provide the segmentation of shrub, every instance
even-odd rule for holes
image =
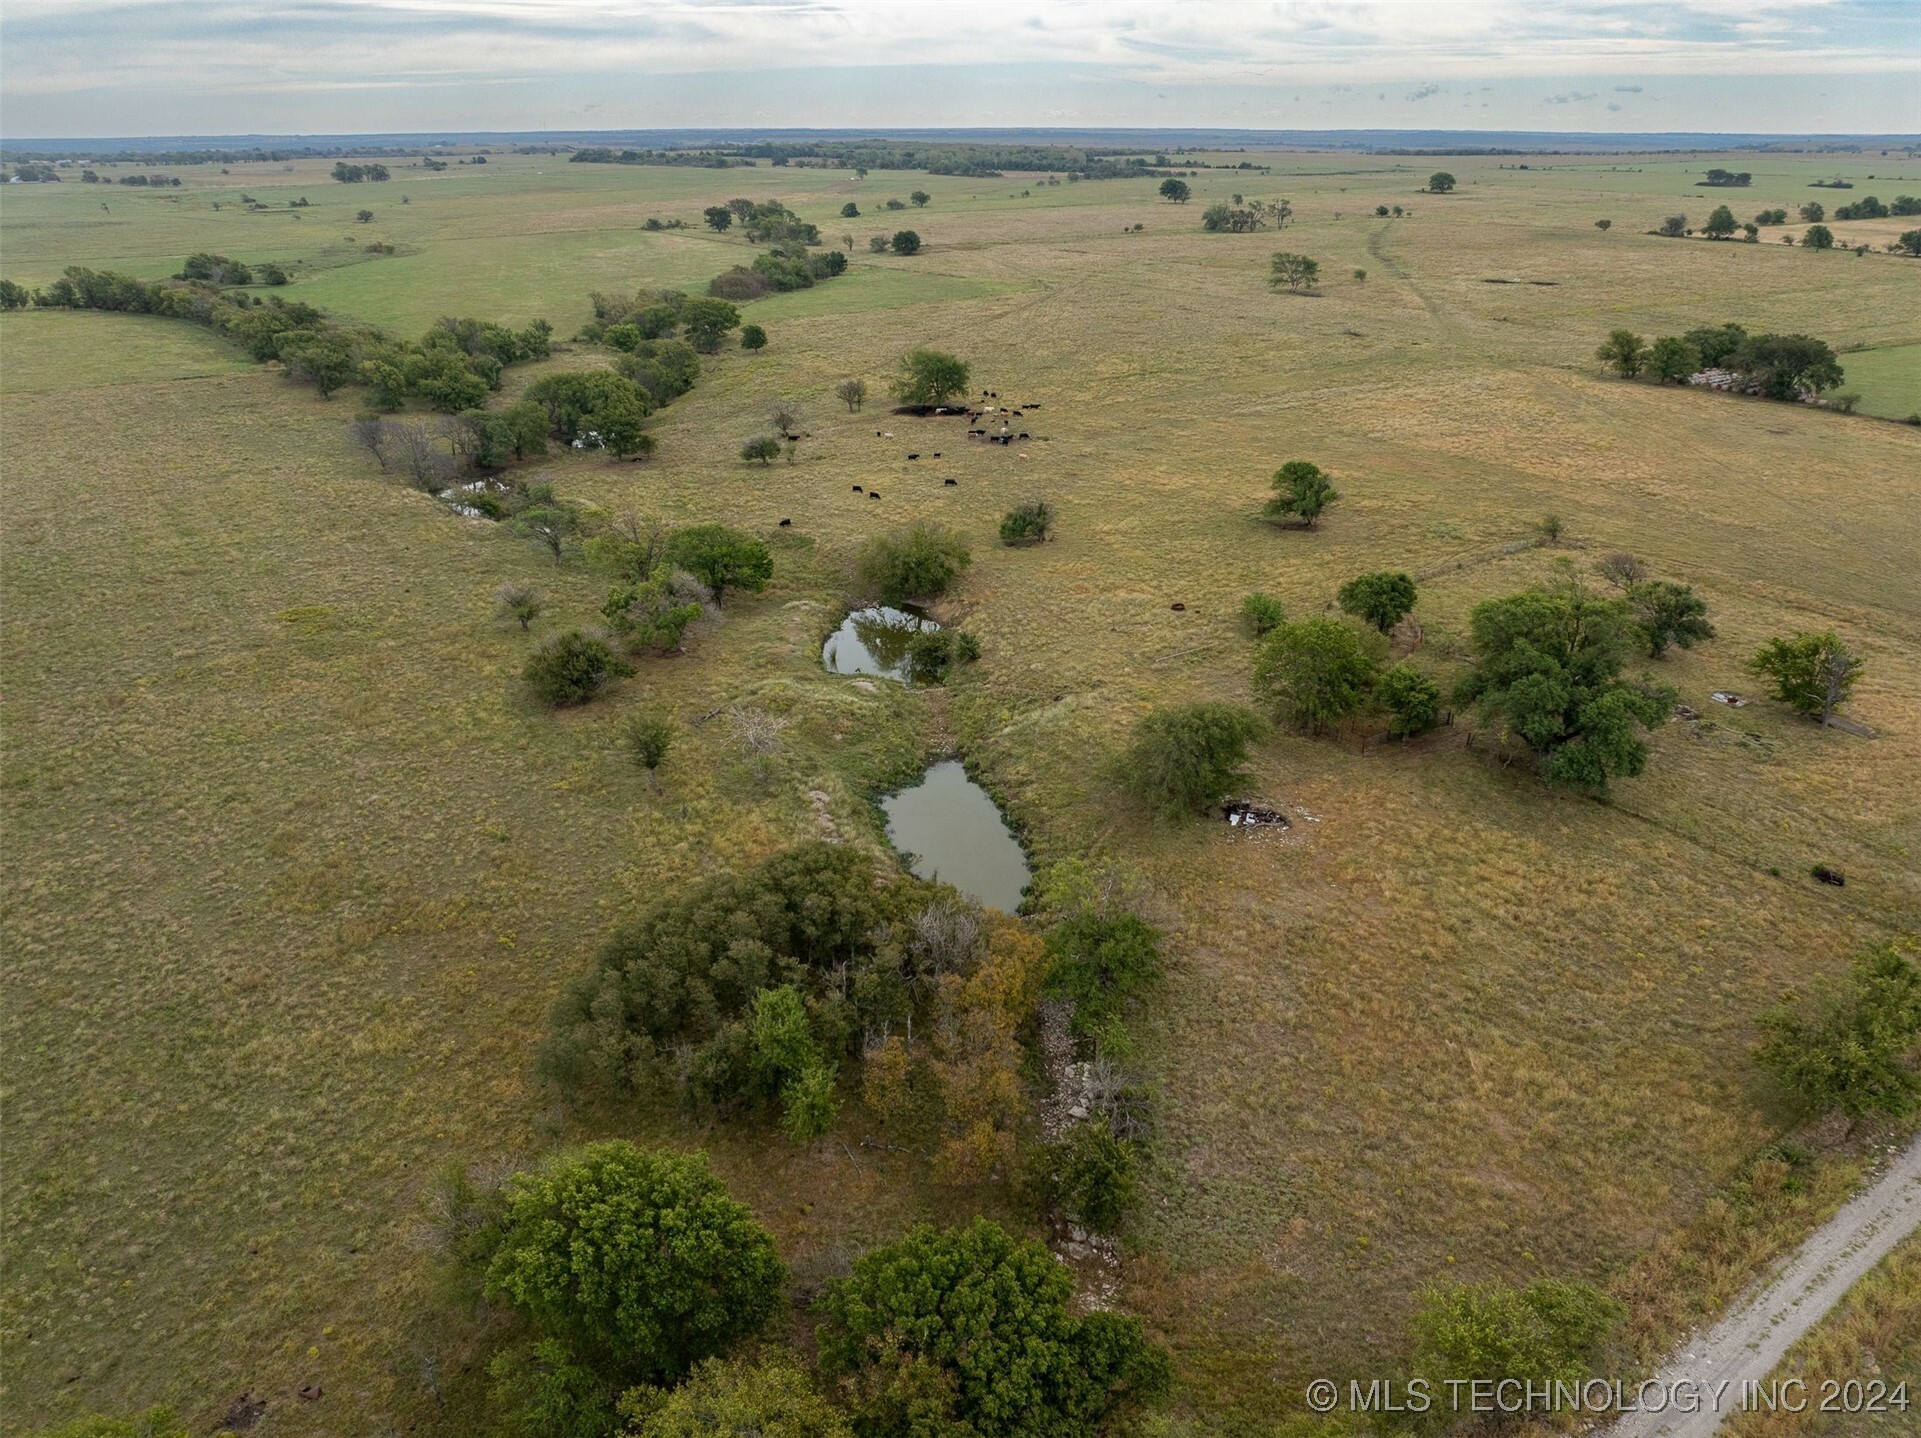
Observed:
[[[667,546],[667,558],[694,576],[710,590],[718,603],[729,589],[755,593],[763,591],[772,577],[773,561],[763,542],[719,524],[694,526],[674,533]]]
[[[1295,460],[1286,463],[1274,474],[1273,481],[1276,497],[1268,501],[1263,512],[1270,521],[1298,523],[1312,529],[1327,505],[1340,497],[1325,472],[1311,462]]]
[[[1688,232],[1686,216],[1682,214],[1675,214],[1664,218],[1657,232],[1664,237],[1682,237]]]
[[[611,589],[601,613],[632,652],[668,653],[680,648],[686,628],[701,616],[707,595],[702,584],[690,574],[663,566],[644,579],[630,580]]]
[[[1167,818],[1208,809],[1220,802],[1242,779],[1248,744],[1265,728],[1257,716],[1237,705],[1209,702],[1162,708],[1143,716],[1134,727],[1132,741],[1123,758],[1121,772],[1128,789]]]
[[[1707,605],[1689,587],[1669,581],[1645,581],[1628,585],[1626,595],[1633,617],[1644,634],[1649,658],[1660,658],[1672,644],[1685,649],[1714,636],[1714,627],[1706,620]]]
[[[1026,502],[1007,512],[1001,520],[999,532],[1003,544],[1012,545],[1029,541],[1042,541],[1046,539],[1053,519],[1051,508],[1044,500],[1037,499]]]
[[[1050,1198],[1066,1218],[1096,1232],[1112,1234],[1139,1203],[1137,1146],[1116,1137],[1105,1123],[1082,1123],[1072,1128],[1065,1138],[1051,1146],[1046,1156],[1046,1184]]]
[[[676,735],[676,729],[671,719],[659,714],[640,714],[628,718],[622,729],[623,743],[632,762],[647,772],[651,779],[669,753]]]
[[[957,629],[920,629],[907,640],[906,649],[907,672],[915,683],[932,684],[941,683],[956,664],[978,661],[980,651],[978,641],[971,635]]]
[[[1016,1240],[989,1220],[978,1219],[966,1229],[940,1231],[924,1224],[856,1261],[851,1275],[831,1285],[819,1304],[824,1320],[817,1335],[823,1371],[841,1382],[861,1431],[967,1433],[978,1438],[1093,1438],[1122,1408],[1161,1397],[1170,1380],[1167,1355],[1146,1339],[1137,1321],[1101,1311],[1078,1318],[1070,1312],[1074,1280],[1041,1244]]]
[[[541,613],[544,606],[540,597],[531,587],[517,582],[509,581],[503,583],[495,590],[495,600],[500,616],[518,621],[523,632],[529,629],[533,620]]]
[[[1921,971],[1889,940],[1857,956],[1848,983],[1819,989],[1810,1013],[1783,1006],[1764,1018],[1765,1039],[1756,1056],[1790,1092],[1817,1111],[1840,1110],[1853,1122],[1877,1113],[1900,1118],[1921,1103],[1921,1082],[1911,1065],[1917,1039],[1921,1037]]]
[[[839,212],[842,218],[854,218],[859,216],[860,212],[857,204],[851,201],[844,204]]]
[[[1385,669],[1376,684],[1376,697],[1391,715],[1389,732],[1396,738],[1407,738],[1433,728],[1439,720],[1441,693],[1436,682],[1409,664],[1404,662]]]
[[[1833,248],[1834,238],[1831,230],[1825,225],[1816,224],[1809,227],[1802,238],[1802,244],[1806,248],[1824,251]]]
[[[504,1349],[488,1363],[492,1402],[502,1421],[498,1431],[505,1438],[605,1438],[615,1425],[615,1405],[609,1382],[593,1368],[576,1360],[565,1343],[555,1338],[543,1338]]]
[[[1285,611],[1280,601],[1262,592],[1256,592],[1244,597],[1241,608],[1242,618],[1256,638],[1264,636],[1285,621]]]
[[[1520,1291],[1498,1281],[1479,1284],[1434,1284],[1420,1291],[1414,1323],[1416,1371],[1442,1392],[1449,1381],[1579,1382],[1589,1376],[1589,1365],[1626,1312],[1620,1304],[1588,1285],[1542,1278]]]
[[[1311,734],[1319,733],[1361,710],[1371,694],[1386,652],[1386,644],[1379,634],[1326,617],[1317,616],[1276,627],[1265,640],[1254,670],[1254,692],[1288,722]]]
[[[893,387],[896,398],[902,405],[921,406],[936,406],[966,391],[970,384],[970,367],[953,355],[920,347],[904,355]]]
[[[870,539],[859,554],[856,573],[863,588],[888,605],[912,599],[932,598],[945,594],[972,561],[966,541],[937,523],[919,522],[905,529]]]
[[[712,1359],[695,1366],[687,1380],[671,1391],[638,1390],[622,1398],[622,1411],[628,1417],[627,1438],[721,1438],[725,1435],[765,1438],[854,1438],[844,1416],[815,1390],[806,1372],[784,1354],[758,1362]]]
[[[1382,571],[1358,576],[1340,587],[1336,599],[1343,611],[1372,625],[1381,633],[1388,633],[1413,609],[1417,596],[1415,581],[1407,573]]]
[[[1602,599],[1575,586],[1538,590],[1484,602],[1473,610],[1470,626],[1476,665],[1456,691],[1461,702],[1476,704],[1483,721],[1498,720],[1504,731],[1521,738],[1538,757],[1546,781],[1604,792],[1610,776],[1636,777],[1644,769],[1647,752],[1635,729],[1651,729],[1666,718],[1676,697],[1670,688],[1623,682],[1618,675],[1639,634],[1622,599]]]
[[[1657,381],[1663,383],[1684,381],[1701,367],[1701,356],[1684,338],[1662,337],[1655,341],[1646,358],[1646,369]]]
[[[897,255],[908,256],[918,253],[922,246],[921,237],[913,230],[903,230],[894,233],[889,242],[891,248]]]
[[[574,1356],[606,1379],[621,1383],[672,1380],[762,1328],[777,1309],[785,1273],[770,1236],[712,1175],[704,1154],[679,1155],[640,1149],[622,1140],[588,1144],[507,1182],[487,1230],[473,1242],[486,1297],[518,1310],[541,1335],[563,1341]]]
[[[614,679],[633,674],[633,668],[614,654],[605,641],[577,630],[547,637],[537,647],[523,668],[523,677],[539,699],[553,707],[585,703],[599,695]]]
[[[741,447],[740,456],[743,461],[750,462],[758,461],[764,466],[781,453],[781,441],[771,436],[763,436],[748,440]]]
[[[1804,715],[1824,723],[1845,702],[1862,669],[1862,662],[1832,631],[1799,633],[1770,640],[1750,661],[1750,669],[1770,681],[1772,697]]]
[[[757,324],[747,324],[742,327],[740,340],[741,348],[749,351],[763,349],[767,343],[767,335],[765,329]]]
[[[1049,965],[1045,986],[1048,996],[1075,1002],[1074,1030],[1084,1036],[1107,1030],[1123,1017],[1130,1000],[1159,983],[1163,973],[1159,931],[1132,913],[1105,914],[1084,908],[1061,920],[1046,936]]]

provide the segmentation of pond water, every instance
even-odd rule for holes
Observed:
[[[852,611],[823,645],[822,660],[830,673],[870,675],[898,679],[905,679],[907,645],[915,634],[941,628],[935,621],[915,609],[878,606]]]
[[[1024,855],[991,797],[968,777],[960,762],[944,761],[927,768],[919,784],[882,800],[888,840],[908,858],[915,875],[948,883],[982,905],[1012,914],[1018,907],[1031,874]]]

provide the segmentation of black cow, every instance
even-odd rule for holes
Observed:
[[[858,484],[854,484],[852,487],[852,492],[857,493],[863,493],[863,488]]]
[[[917,453],[911,453],[906,456],[909,461],[917,461],[921,456]]]
[[[952,478],[948,478],[944,480],[944,486],[949,487],[957,487],[957,480]]]
[[[870,497],[877,500],[881,498],[879,491],[870,491]]]

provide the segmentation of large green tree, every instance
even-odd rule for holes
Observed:
[[[1599,597],[1570,584],[1487,601],[1475,607],[1469,623],[1476,664],[1456,691],[1460,701],[1475,705],[1482,718],[1523,740],[1539,758],[1541,775],[1549,782],[1604,792],[1610,777],[1639,775],[1648,753],[1639,733],[1663,722],[1675,700],[1671,688],[1623,681],[1619,674],[1640,635],[1625,600]]]
[[[970,370],[968,365],[953,355],[926,348],[916,348],[904,356],[893,386],[894,393],[901,405],[936,406],[968,390],[970,382]]]
[[[1833,631],[1805,632],[1768,641],[1750,662],[1750,668],[1771,682],[1773,697],[1806,716],[1824,723],[1845,703],[1862,669],[1862,662]]]
[[[871,538],[860,552],[855,565],[862,588],[889,605],[907,600],[935,598],[945,594],[971,564],[971,552],[963,538],[939,523],[923,521],[897,531]]]
[[[817,1333],[822,1369],[837,1384],[864,1434],[968,1435],[972,1438],[1092,1438],[1122,1406],[1159,1397],[1169,1384],[1167,1355],[1147,1340],[1137,1321],[1101,1310],[1077,1317],[1070,1309],[1074,1280],[1042,1244],[1015,1239],[993,1222],[980,1218],[967,1228],[941,1231],[925,1225],[856,1261],[852,1274],[832,1285],[818,1305],[825,1319]]]
[[[1312,462],[1295,460],[1286,463],[1274,474],[1272,486],[1277,493],[1264,507],[1264,516],[1272,521],[1296,523],[1312,529],[1327,505],[1340,498],[1328,475]]]
[[[1644,340],[1632,331],[1625,329],[1615,329],[1596,351],[1596,357],[1614,369],[1621,377],[1631,379],[1638,375],[1646,362],[1646,349]]]
[[[1828,343],[1806,335],[1764,333],[1747,337],[1727,359],[1728,367],[1759,382],[1771,399],[1794,400],[1804,392],[1817,394],[1841,385],[1845,372]]]
[[[586,1145],[507,1182],[486,1230],[473,1241],[486,1297],[518,1310],[541,1334],[564,1342],[575,1357],[608,1379],[623,1383],[672,1380],[762,1328],[777,1309],[785,1275],[771,1237],[724,1188],[700,1153],[681,1155],[640,1149],[622,1140]]]
[[[1254,694],[1275,709],[1281,718],[1310,734],[1321,732],[1360,711],[1368,703],[1386,653],[1386,643],[1377,632],[1321,615],[1277,626],[1264,641],[1254,669]]]
[[[672,1390],[637,1390],[623,1397],[621,1407],[628,1417],[627,1438],[854,1438],[846,1418],[816,1391],[806,1372],[789,1357],[776,1357],[753,1364],[743,1360],[709,1360],[696,1367],[686,1381]]]
[[[1629,584],[1625,594],[1633,616],[1645,637],[1647,654],[1652,658],[1660,658],[1671,645],[1685,649],[1713,637],[1716,630],[1706,618],[1707,604],[1688,586],[1662,579]]]

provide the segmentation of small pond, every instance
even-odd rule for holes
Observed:
[[[1018,907],[1031,873],[1022,851],[991,797],[968,777],[960,762],[939,761],[926,770],[919,784],[881,800],[889,842],[909,859],[912,870],[919,877],[947,882],[981,905],[1012,914]]]
[[[822,651],[823,664],[830,673],[868,675],[898,679],[905,679],[907,646],[915,634],[940,628],[935,621],[915,609],[878,606],[850,612],[837,630],[827,638]]]

